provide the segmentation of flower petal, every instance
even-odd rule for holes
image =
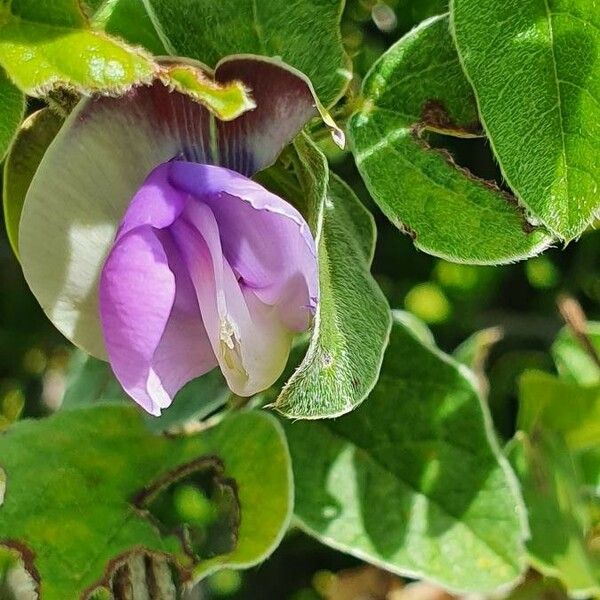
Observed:
[[[279,316],[292,330],[303,331],[308,327],[312,311],[318,300],[318,273],[315,243],[308,226],[301,214],[292,206],[279,197],[269,192],[259,184],[230,170],[207,165],[173,161],[169,166],[169,181],[178,189],[200,200],[210,207],[218,224],[223,252],[230,266],[242,279],[244,285],[250,288],[261,301],[269,305],[278,305]]]
[[[245,113],[233,121],[227,122],[218,122],[220,159],[212,162],[249,176],[273,163],[281,151],[299,132],[309,119],[317,115],[315,93],[309,80],[298,71],[275,59],[260,59],[249,55],[228,57],[220,62],[215,71],[217,81],[225,82],[238,79],[249,89],[256,104],[256,109]]]
[[[220,367],[231,390],[241,396],[249,396],[265,389],[276,381],[284,367],[291,347],[292,333],[277,317],[274,307],[264,304],[248,289],[242,290],[234,272],[223,255],[220,241],[218,225],[210,208],[203,203],[191,201],[188,205],[183,217],[172,226],[172,232],[185,260],[195,288],[204,324]]]
[[[160,231],[159,236],[166,251],[170,269],[175,274],[176,290],[174,305],[163,335],[152,359],[152,368],[157,374],[165,390],[171,398],[189,381],[206,373],[219,366],[202,320],[195,291],[185,264],[170,234]]]
[[[185,206],[188,194],[173,187],[169,181],[170,163],[163,163],[153,170],[136,193],[128,207],[120,225],[117,236],[117,240],[137,227],[148,225],[156,229],[163,229],[169,226],[179,217]]]
[[[111,365],[124,390],[151,414],[158,415],[162,408],[169,406],[175,393],[189,380],[217,365],[195,304],[190,304],[186,294],[192,286],[176,277],[186,273],[181,267],[174,273],[171,266],[176,260],[168,258],[157,232],[150,227],[140,227],[121,237],[110,253],[102,273],[100,287],[100,310],[103,329]]]
[[[77,345],[103,359],[106,355],[98,318],[98,280],[100,271],[113,243],[116,231],[130,201],[147,176],[156,166],[177,156],[200,162],[229,165],[248,174],[269,165],[314,112],[314,103],[310,83],[296,72],[268,59],[244,57],[225,61],[219,66],[215,76],[221,81],[233,76],[250,87],[258,106],[254,111],[228,123],[219,122],[202,106],[182,94],[169,91],[160,81],[149,87],[139,87],[118,98],[98,97],[82,101],[69,117],[46,153],[28,191],[21,218],[19,250],[24,273],[30,287],[46,313],[61,332]]]
[[[175,277],[169,267],[166,253],[155,232],[149,227],[142,227],[131,232],[120,239],[113,248],[103,269],[100,286],[100,313],[110,362],[117,377],[126,391],[149,412],[156,414],[169,403],[168,395],[157,383],[158,376],[151,377],[150,366],[154,354],[163,335],[175,298]],[[154,293],[148,293],[149,286]]]

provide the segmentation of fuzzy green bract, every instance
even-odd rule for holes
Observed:
[[[306,531],[324,543],[400,574],[434,581],[452,590],[487,592],[517,580],[525,569],[523,504],[512,473],[499,452],[486,409],[475,388],[472,374],[423,338],[423,325],[414,330],[413,319],[397,312],[379,381],[366,401],[351,414],[334,421],[285,423],[291,453],[296,484],[296,518]]]
[[[328,170],[327,160],[307,136],[301,135],[294,141],[298,156],[298,170],[303,188],[307,214],[317,242],[321,296],[314,322],[310,343],[303,361],[286,384],[275,403],[277,409],[290,418],[322,418],[338,416],[355,408],[366,396],[377,380],[390,329],[391,315],[386,300],[370,272],[375,243],[375,229],[373,219],[348,186]]]
[[[292,506],[292,483],[287,445],[277,422],[265,413],[254,412],[232,415],[216,427],[191,437],[165,437],[151,434],[144,426],[141,414],[132,406],[101,405],[61,412],[47,419],[20,422],[0,437],[0,467],[5,480],[5,491],[0,500],[0,543],[21,552],[30,571],[40,578],[40,596],[47,600],[79,599],[106,578],[111,561],[141,551],[164,555],[187,577],[197,579],[221,567],[244,568],[263,560],[278,544],[287,526]],[[177,481],[195,465],[200,469],[216,465],[236,492],[242,517],[233,550],[198,562],[185,552],[178,537],[159,528],[140,505],[139,496],[162,479]]]
[[[599,212],[598,174],[600,167],[600,61],[597,48],[600,41],[600,11],[595,0],[455,0],[451,3],[453,32],[464,69],[475,90],[483,122],[506,180],[535,219],[566,241],[577,238]]]
[[[448,153],[431,147],[426,134],[435,133],[445,136],[471,138],[480,136],[477,108],[470,86],[464,76],[450,35],[448,17],[440,16],[424,22],[391,47],[374,65],[364,81],[362,106],[349,121],[350,140],[357,165],[375,201],[394,224],[412,237],[417,247],[431,254],[456,261],[480,264],[510,262],[540,253],[551,241],[544,230],[532,226],[516,199],[490,182],[479,179],[457,165]]]

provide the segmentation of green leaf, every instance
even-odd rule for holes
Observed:
[[[600,384],[587,387],[561,380],[549,374],[538,371],[528,371],[520,379],[520,402],[518,422],[518,428],[530,434],[539,428],[549,430],[563,435],[569,447],[573,450],[579,450],[600,445]]]
[[[4,158],[9,146],[23,118],[25,107],[25,99],[23,95],[10,81],[7,77],[4,71],[0,68],[0,163]]]
[[[21,550],[30,571],[35,570],[41,580],[40,595],[47,600],[75,599],[100,584],[109,574],[111,561],[144,551],[167,555],[182,574],[199,578],[220,567],[245,568],[265,558],[280,540],[287,525],[292,505],[290,496],[292,485],[288,452],[282,431],[275,420],[263,412],[236,413],[213,428],[192,437],[168,437],[151,435],[145,428],[140,414],[134,407],[99,405],[78,410],[60,411],[50,418],[38,421],[21,421],[0,437],[0,464],[6,476],[6,491],[0,509],[0,543]],[[153,500],[160,491],[191,474],[206,473],[207,469],[213,472],[216,481],[236,491],[242,517],[236,533],[235,548],[226,554],[203,560],[196,566],[197,559],[185,552],[180,538],[166,531],[156,517]],[[148,516],[148,507],[155,517]]]
[[[527,543],[531,563],[535,568],[547,576],[559,578],[569,590],[571,597],[586,597],[600,593],[598,574],[600,570],[600,557],[593,555],[587,546],[586,537],[590,525],[585,506],[580,497],[578,476],[568,449],[559,437],[537,430],[535,436],[530,437],[520,431],[508,448],[510,459],[519,477],[528,511],[531,536]]]
[[[337,420],[285,423],[296,482],[296,517],[305,530],[326,544],[403,575],[435,581],[448,589],[484,593],[517,580],[525,568],[523,540],[525,536],[522,502],[514,478],[495,441],[487,411],[475,388],[471,372],[421,338],[422,325],[416,333],[403,314],[397,313],[380,380],[368,399],[354,412]]]
[[[561,378],[567,381],[584,385],[589,385],[600,383],[600,366],[592,355],[589,348],[585,348],[581,339],[576,337],[570,327],[565,327],[557,337],[552,347],[552,354]],[[600,322],[589,322],[587,326],[586,336],[597,355],[600,355]]]
[[[221,119],[231,120],[255,106],[244,87],[238,81],[222,85],[210,80],[198,66],[178,59],[168,64],[158,64],[151,55],[139,48],[131,47],[99,30],[93,29],[77,0],[61,0],[57,6],[44,5],[39,9],[28,0],[14,0],[9,8],[0,8],[0,63],[17,86],[29,95],[40,96],[57,87],[63,86],[87,94],[99,91],[112,94],[123,93],[134,85],[148,83],[159,77],[165,84],[189,95],[212,111]]]
[[[377,61],[363,82],[363,105],[352,117],[349,123],[350,140],[358,168],[376,202],[393,223],[413,237],[416,246],[427,252],[450,260],[480,264],[509,262],[535,255],[548,246],[550,239],[544,231],[531,225],[513,197],[497,188],[493,182],[481,180],[456,165],[449,153],[432,148],[425,136],[426,132],[462,137],[479,136],[477,107],[469,84],[464,77],[448,28],[448,17],[442,16],[426,21],[395,44]]]
[[[134,84],[149,83],[157,72],[157,66],[149,55],[138,49],[131,48],[101,32],[92,30],[77,0],[62,0],[58,3],[34,3],[29,0],[13,0],[9,7],[5,4],[0,10],[0,62],[16,85],[28,95],[39,96],[58,86],[66,86],[88,93],[100,90],[118,93],[125,91]]]
[[[21,126],[11,147],[4,166],[3,185],[3,204],[5,224],[9,240],[14,252],[18,257],[18,247],[19,225],[22,210],[28,188],[46,150],[62,125],[63,119],[50,109],[46,108],[31,114]]]
[[[344,0],[296,0],[292,2],[281,0],[180,0],[176,4],[169,0],[143,0],[162,42],[170,54],[188,56],[213,66],[222,58],[231,54],[248,53],[277,57],[306,74],[311,80],[321,101],[326,105],[330,105],[340,98],[348,84],[350,64],[343,48],[339,24],[344,4]]]
[[[476,332],[459,345],[453,352],[453,357],[459,362],[467,366],[476,373],[483,376],[485,364],[491,350],[503,337],[503,330],[499,327],[491,327]]]
[[[317,240],[320,284],[320,301],[315,318],[310,342],[305,358],[284,387],[274,405],[284,415],[291,418],[320,418],[338,416],[355,408],[368,394],[377,380],[390,330],[391,316],[386,300],[370,272],[376,233],[373,219],[347,185],[329,172],[326,159],[305,134],[295,140],[295,146],[300,158],[298,168],[304,195],[308,200],[308,219]]]
[[[75,350],[71,357],[67,373],[67,378],[65,391],[60,408],[69,410],[83,408],[92,404],[102,402],[127,401],[127,396],[114,376],[108,363],[91,356],[80,350]]]
[[[588,492],[600,499],[600,446],[597,447],[591,448],[578,454],[577,458],[580,469],[583,485],[588,488]]]
[[[92,19],[92,25],[97,28],[101,28],[108,34],[121,37],[130,43],[140,45],[156,55],[162,56],[168,54],[155,29],[142,2],[138,0],[114,0],[106,2],[95,2],[93,8],[96,9]]]
[[[477,96],[482,119],[506,180],[535,219],[567,241],[577,237],[590,223],[600,208],[597,174],[600,168],[600,63],[597,58],[597,47],[600,42],[600,11],[593,0],[455,0],[451,3],[454,35],[463,66]]]

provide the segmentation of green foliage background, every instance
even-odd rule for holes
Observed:
[[[576,297],[590,320],[600,320],[600,231],[590,231],[564,248],[556,247],[526,262],[494,267],[451,263],[416,250],[410,238],[400,234],[375,205],[349,153],[340,151],[324,136],[319,146],[329,159],[331,171],[345,180],[374,215],[379,235],[371,269],[390,306],[408,310],[429,325],[441,350],[451,354],[474,333],[492,327],[502,327],[503,338],[493,346],[486,363],[490,410],[502,443],[511,439],[518,425],[526,429],[527,415],[518,414],[519,381],[523,372],[534,369],[556,376],[566,352],[556,345],[554,359],[549,350],[564,324],[557,310],[556,299],[561,293]],[[25,417],[39,417],[51,414],[59,405],[69,378],[76,378],[81,356],[52,328],[26,286],[5,234],[1,233],[0,252],[0,428],[10,423],[19,412]],[[315,576],[322,571],[334,571],[359,564],[358,560],[322,546],[305,534],[295,529],[266,563],[239,575],[228,572],[216,575],[203,584],[208,596],[246,599],[311,600],[319,597],[315,589]],[[348,0],[342,20],[343,42],[358,75],[351,88],[357,93],[362,79],[379,56],[421,20],[447,11],[444,0],[386,0],[398,20],[390,31],[382,31],[372,18],[372,0]],[[485,177],[499,178],[499,171],[485,142],[480,139],[431,140],[452,149],[458,163]],[[527,451],[527,440],[519,439],[511,452],[511,460],[528,484],[533,484],[523,457]],[[165,39],[156,39],[146,21],[140,20],[136,40],[157,53]],[[124,2],[120,12],[109,15],[106,31],[120,33],[119,19],[135,9],[135,4]],[[542,549],[530,548],[540,570],[552,562]],[[546,440],[530,452],[541,452],[540,448],[562,455],[557,440]],[[185,53],[187,38],[176,39],[176,31],[167,37]],[[588,572],[583,572],[573,586],[585,589]],[[11,108],[14,114],[20,111],[20,98],[13,95]],[[159,14],[169,3],[149,0]],[[455,357],[469,356],[469,347],[463,345]],[[30,112],[42,105],[32,99],[27,107]],[[109,385],[98,370],[97,386]],[[215,406],[208,406],[196,414],[209,414]],[[340,421],[339,428],[344,431],[346,421]],[[268,40],[277,47],[281,40]],[[535,496],[529,487],[524,494]],[[360,421],[359,411],[351,417]],[[248,43],[257,45],[249,34]],[[208,382],[217,388],[220,381]],[[530,376],[526,383],[535,386]],[[548,523],[556,516],[549,513]],[[93,371],[94,364],[84,367]]]

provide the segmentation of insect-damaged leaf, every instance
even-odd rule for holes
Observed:
[[[262,412],[237,413],[222,421],[219,425],[191,437],[169,437],[153,435],[145,427],[140,413],[131,406],[99,405],[59,413],[39,421],[20,421],[0,437],[0,464],[5,474],[4,502],[0,505],[0,545],[16,548],[39,580],[39,592],[45,600],[75,599],[110,580],[113,566],[136,550],[167,557],[181,577],[196,579],[222,566],[245,568],[263,559],[279,541],[288,522],[291,505],[291,478],[287,446],[275,419]],[[200,489],[210,498],[219,499],[217,511],[231,527],[212,532],[207,524],[204,529],[193,522]],[[178,524],[165,519],[159,505],[178,491],[171,486],[180,486],[196,489],[196,500],[179,503],[182,508]],[[243,514],[243,519],[236,518],[232,495]],[[164,489],[167,499],[159,497]]]
[[[429,130],[443,135],[466,137],[480,135],[477,108],[470,86],[463,74],[449,30],[448,17],[442,16],[426,21],[390,48],[373,67],[363,82],[363,105],[352,117],[349,124],[350,139],[357,165],[374,199],[391,221],[414,238],[417,247],[429,253],[452,260],[477,264],[510,262],[537,254],[549,244],[550,238],[545,231],[532,227],[514,197],[489,182],[477,178],[456,165],[448,152],[433,149],[424,137]]]
[[[596,0],[454,0],[451,4],[454,35],[464,69],[475,90],[483,122],[506,180],[534,217],[551,231],[568,241],[580,235],[599,212],[598,175],[600,164],[600,62],[597,55],[600,42],[600,12]]]

